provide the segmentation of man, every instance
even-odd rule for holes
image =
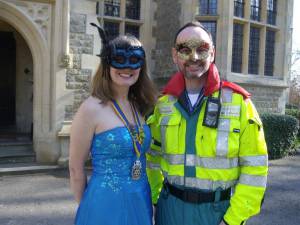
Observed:
[[[147,156],[148,161],[147,170],[152,192],[152,200],[156,207],[156,214],[155,219],[156,225],[238,225],[245,224],[248,218],[259,213],[266,186],[268,157],[261,121],[254,106],[249,98],[250,94],[239,86],[225,81],[221,82],[214,61],[215,54],[211,34],[198,22],[193,22],[185,25],[177,33],[175,39],[175,45],[172,51],[173,62],[177,65],[179,72],[175,74],[163,90],[163,96],[159,99],[152,116],[148,119],[152,132],[153,139],[150,151]]]

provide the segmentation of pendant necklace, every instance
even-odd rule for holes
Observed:
[[[124,112],[121,107],[116,100],[111,101],[113,102],[112,106],[115,112],[120,119],[128,130],[132,140],[135,153],[136,153],[136,159],[133,164],[131,171],[131,176],[133,180],[139,180],[141,176],[142,172],[142,164],[140,160],[140,157],[142,145],[144,137],[144,131],[140,121],[138,115],[136,108],[131,104],[130,104],[134,119],[136,126],[137,124],[137,130],[134,125],[132,127],[127,119]]]

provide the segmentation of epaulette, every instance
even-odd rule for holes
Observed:
[[[231,89],[235,92],[242,95],[245,98],[243,99],[247,99],[251,97],[251,94],[243,88],[240,86],[234,83],[226,81],[222,81],[222,87],[226,87]]]

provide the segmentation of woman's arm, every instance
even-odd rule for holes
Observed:
[[[70,139],[69,158],[70,185],[76,201],[79,203],[81,199],[83,192],[84,192],[87,180],[84,168],[85,162],[87,160],[89,153],[92,138],[93,138],[95,127],[93,116],[92,104],[89,103],[89,101],[85,101],[80,107],[74,118],[72,123]]]

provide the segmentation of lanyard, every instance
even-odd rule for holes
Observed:
[[[141,147],[143,139],[143,129],[140,122],[137,111],[134,106],[131,105],[131,109],[132,109],[135,122],[138,127],[138,131],[136,131],[135,127],[134,129],[130,129],[130,124],[127,118],[126,117],[124,112],[121,107],[116,100],[111,101],[113,102],[112,106],[114,110],[117,115],[121,120],[128,130],[130,135],[133,142],[134,149],[137,156],[137,158],[139,158],[141,153]]]

